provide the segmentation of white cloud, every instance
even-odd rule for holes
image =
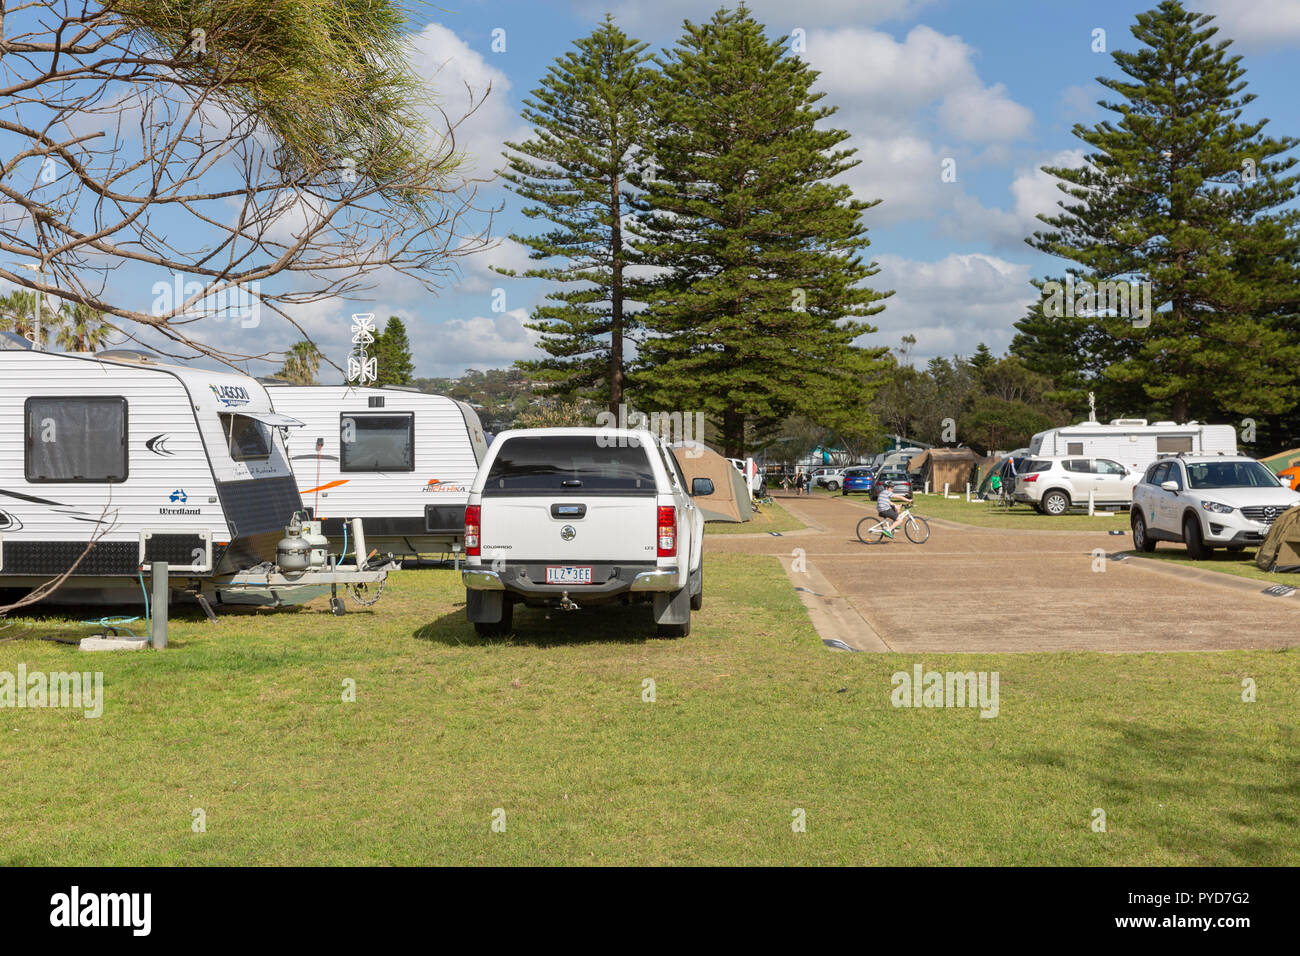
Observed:
[[[509,101],[510,81],[504,72],[494,66],[446,27],[433,22],[412,37],[410,58],[417,75],[423,78],[436,106],[426,111],[431,130],[436,134],[446,133],[449,124],[459,124],[454,131],[456,150],[469,153],[476,173],[482,177],[503,166],[502,148],[505,141],[528,137],[529,130]]]
[[[529,315],[526,309],[518,308],[489,317],[477,316],[467,319],[450,319],[435,327],[434,333],[423,343],[414,343],[416,366],[435,369],[434,374],[450,375],[459,374],[466,368],[488,368],[505,367],[520,359],[536,359],[544,355],[537,346],[542,334],[523,326]]]
[[[1214,23],[1221,30],[1214,40],[1232,39],[1235,46],[1258,49],[1273,49],[1300,42],[1300,3],[1295,0],[1200,0],[1192,8],[1198,11],[1216,15]]]
[[[871,320],[880,331],[861,340],[859,344],[896,347],[901,337],[910,333],[918,339],[912,357],[921,363],[934,356],[970,355],[981,341],[996,353],[1004,352],[1014,334],[1013,323],[1021,318],[1036,294],[1030,283],[1030,267],[980,253],[953,254],[932,263],[889,255],[877,257],[881,270],[874,282],[880,288],[893,288],[896,294],[887,300],[885,310]]]
[[[817,86],[853,125],[863,129],[868,123],[875,133],[914,130],[919,112],[934,107],[943,129],[962,139],[980,142],[1017,139],[1026,133],[1034,117],[1028,109],[1010,99],[1003,84],[984,85],[974,65],[975,51],[957,36],[945,35],[927,26],[916,26],[901,42],[885,32],[855,28],[820,29],[809,36],[806,60],[821,73]]]
[[[821,0],[794,8],[787,0],[746,0],[756,19],[778,35],[789,33],[793,29],[854,21],[868,23],[910,19],[923,9],[932,5],[936,0]],[[607,12],[613,14],[620,27],[634,35],[638,30],[646,35],[642,39],[661,39],[665,34],[676,37],[685,18],[697,23],[709,20],[720,3],[707,4],[696,0],[658,0],[652,4],[645,0],[573,0],[573,4],[579,14],[595,22]]]
[[[948,130],[962,139],[978,142],[1003,142],[1016,139],[1024,135],[1032,124],[1033,116],[1031,111],[1008,98],[1004,84],[999,83],[988,87],[972,86],[955,90],[945,97],[939,109],[940,119]]]
[[[492,271],[493,267],[509,269],[521,273],[530,268],[545,264],[530,259],[528,247],[507,238],[495,244],[493,248],[473,253],[460,259],[461,280],[455,284],[456,291],[480,293],[501,287],[508,288],[519,281]]]

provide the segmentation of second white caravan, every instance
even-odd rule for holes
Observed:
[[[276,411],[305,423],[289,437],[290,460],[304,505],[323,523],[323,533],[334,542],[345,534],[344,518],[363,517],[368,547],[396,555],[442,554],[458,548],[463,539],[465,505],[472,482],[488,447],[478,416],[469,405],[450,398],[400,387],[300,386],[265,381]]]
[[[1237,455],[1236,432],[1231,425],[1211,425],[1194,422],[1183,424],[1165,421],[1149,423],[1144,419],[1115,419],[1108,423],[1092,421],[1048,430],[1034,435],[1029,445],[1029,456],[1034,458],[1067,457],[1105,458],[1119,462],[1132,472],[1141,473],[1152,461],[1181,453],[1203,455]]]

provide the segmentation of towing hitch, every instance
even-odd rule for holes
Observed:
[[[561,609],[568,611],[574,611],[579,610],[579,606],[569,598],[567,590],[562,593],[559,605]]]

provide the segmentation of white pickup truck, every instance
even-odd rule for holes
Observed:
[[[603,603],[651,603],[660,636],[684,636],[690,633],[691,611],[701,608],[703,515],[691,496],[712,494],[712,480],[697,477],[689,488],[669,446],[648,431],[604,428],[548,428],[505,431],[495,438],[469,492],[465,521],[467,616],[481,635],[498,635],[512,630],[514,604],[570,610]]]

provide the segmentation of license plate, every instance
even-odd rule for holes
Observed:
[[[589,584],[593,583],[592,573],[593,569],[589,566],[547,566],[546,571],[546,584]]]

